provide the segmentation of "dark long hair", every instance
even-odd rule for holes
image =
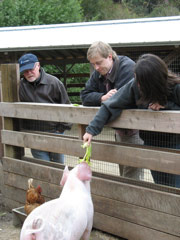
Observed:
[[[151,54],[145,54],[141,56],[140,56],[135,66],[135,78],[140,89],[141,96],[137,104],[141,104],[158,103],[164,106],[167,102],[167,98],[171,93],[174,85],[178,83],[180,83],[180,77],[173,73],[169,71],[167,66],[163,60],[159,57],[155,55]]]

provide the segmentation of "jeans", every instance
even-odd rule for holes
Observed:
[[[174,187],[179,188],[180,188],[180,175],[171,174],[157,171],[151,170],[151,172],[153,179],[156,184],[160,184]]]
[[[33,149],[31,149],[31,152],[34,158],[41,159],[46,161],[50,161],[59,163],[64,164],[64,154],[56,153],[55,153],[44,151]],[[62,133],[55,133],[58,134],[64,134]]]
[[[180,175],[178,175],[167,173],[162,172],[158,171],[151,170],[151,172],[153,179],[156,184],[158,184],[180,188]],[[170,146],[172,147],[164,146],[167,148],[180,149],[180,144],[176,144],[174,145]],[[143,143],[145,144],[143,145],[150,146],[154,146],[153,144],[147,141]]]
[[[64,154],[55,153],[43,151],[39,150],[31,149],[31,152],[34,158],[36,158],[48,161],[56,162],[64,164]]]
[[[137,180],[140,180],[144,179],[144,169],[140,168],[139,168],[128,166],[123,165],[119,164],[120,177],[121,176],[131,178],[133,178]],[[143,145],[143,141],[142,140],[139,136],[139,131],[138,131],[134,134],[130,136],[126,135],[122,136],[121,137],[118,131],[117,130],[115,134],[115,138],[116,142],[128,143],[137,144]]]

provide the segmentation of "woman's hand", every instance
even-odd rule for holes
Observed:
[[[148,109],[151,109],[155,111],[160,111],[158,110],[162,109],[166,108],[158,103],[150,103]]]
[[[93,136],[90,134],[86,132],[83,137],[84,144],[86,142],[87,142],[89,146],[91,142]]]

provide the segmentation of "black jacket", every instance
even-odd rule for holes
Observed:
[[[86,129],[86,131],[94,136],[99,134],[102,130],[105,124],[117,118],[121,113],[123,109],[147,109],[148,106],[136,105],[140,97],[140,93],[136,82],[133,78],[132,80],[120,89],[119,89],[117,93],[113,95],[110,99],[102,103],[102,105],[94,118]],[[175,134],[163,133],[163,135],[157,132],[140,131],[141,138],[145,141],[145,145],[157,146],[162,147],[171,147],[176,148],[178,143],[180,148],[180,134]],[[180,84],[176,84],[173,89],[172,94],[168,97],[168,101],[166,105],[164,110],[180,110]]]
[[[20,82],[19,93],[19,97],[21,102],[26,102],[47,103],[66,104],[70,104],[70,101],[64,86],[62,82],[60,80],[53,76],[49,74],[45,73],[45,72],[41,67],[41,74],[39,79],[32,83],[28,82],[25,78],[22,78]],[[24,120],[23,123],[23,128],[27,129],[28,130],[40,131],[57,132],[63,132],[67,129],[71,129],[71,124],[63,123],[52,122],[36,120]]]
[[[100,106],[101,104],[101,97],[107,93],[106,87],[105,84],[105,79],[100,73],[95,70],[92,74],[90,78],[87,82],[84,90],[82,90],[80,95],[82,102],[83,105],[88,106]],[[123,56],[119,56],[115,59],[111,73],[108,75],[108,79],[110,83],[112,89],[116,88],[117,89],[121,88],[123,86],[128,82],[134,77],[134,65],[135,65],[134,61],[129,58],[130,57]]]

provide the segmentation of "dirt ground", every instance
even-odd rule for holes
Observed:
[[[20,228],[17,228],[13,226],[12,215],[12,213],[8,212],[4,207],[3,203],[2,202],[2,193],[0,193],[0,240],[19,240],[20,230]]]
[[[19,227],[15,227],[13,224],[13,217],[12,213],[7,211],[4,206],[3,199],[2,189],[3,187],[3,179],[2,170],[1,159],[0,162],[0,240],[19,240],[20,238],[20,234],[21,228]],[[97,230],[93,229],[91,235],[90,240],[124,240],[108,234],[107,234]]]
[[[20,230],[20,228],[17,228],[13,226],[13,218],[12,213],[7,211],[4,206],[3,199],[2,191],[3,185],[3,177],[2,170],[1,159],[0,162],[0,240],[19,240]]]

